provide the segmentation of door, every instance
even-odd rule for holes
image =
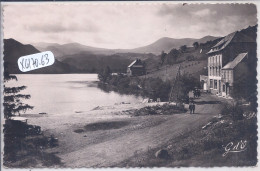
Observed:
[[[203,85],[203,90],[205,90],[206,92],[207,88],[207,83],[205,81]]]

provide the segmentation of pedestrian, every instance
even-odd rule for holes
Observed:
[[[190,101],[189,106],[190,114],[192,114],[192,109],[193,107],[191,102]]]
[[[193,101],[192,106],[192,112],[194,115],[195,111],[195,105]]]

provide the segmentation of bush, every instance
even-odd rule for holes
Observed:
[[[236,103],[234,104],[226,104],[222,110],[221,113],[224,115],[230,116],[233,120],[241,120],[243,119],[243,115],[244,111],[243,108]]]
[[[145,107],[134,111],[134,115],[136,116],[153,115],[168,115],[172,114],[185,113],[187,110],[183,107],[185,106],[180,106],[169,104],[165,103],[167,104],[162,105],[150,106]]]

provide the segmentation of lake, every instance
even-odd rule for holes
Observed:
[[[89,111],[98,106],[108,106],[123,102],[132,103],[139,103],[143,100],[141,97],[137,97],[133,95],[122,95],[115,92],[105,92],[97,87],[97,83],[98,79],[97,74],[21,74],[17,75],[18,81],[9,81],[5,86],[20,86],[24,85],[28,87],[25,90],[21,91],[21,94],[30,94],[31,98],[27,100],[23,100],[23,102],[35,107],[33,110],[26,111],[27,114],[37,114],[42,112],[53,115],[63,115],[76,113],[80,113],[85,111]]]

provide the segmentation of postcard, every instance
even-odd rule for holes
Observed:
[[[259,6],[257,2],[180,2],[63,2],[29,3],[7,2],[2,3],[2,53],[1,58],[3,65],[1,76],[2,92],[1,124],[2,130],[2,169],[41,168],[53,169],[58,168],[176,168],[211,168],[228,167],[254,169],[258,166],[257,97],[257,38]]]

